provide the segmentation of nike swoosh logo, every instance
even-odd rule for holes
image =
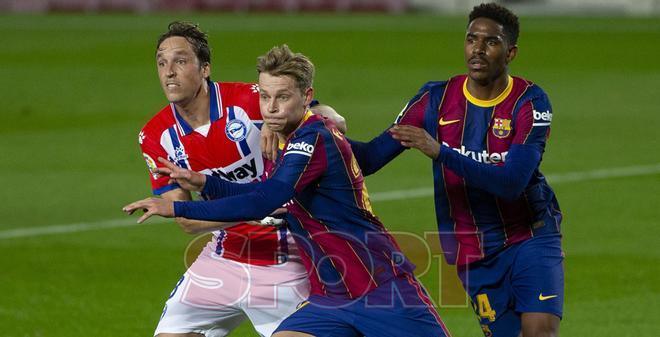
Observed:
[[[440,118],[439,123],[440,126],[444,126],[455,123],[460,121],[460,119],[455,120],[451,120],[447,121],[443,120],[443,118]]]
[[[542,293],[540,293],[538,298],[540,301],[544,301],[552,298],[558,297],[558,295],[555,295],[543,296]]]

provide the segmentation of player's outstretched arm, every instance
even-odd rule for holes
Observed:
[[[182,218],[184,217],[176,217],[175,221],[183,231],[189,234],[196,234],[214,231],[215,230],[220,230],[237,224],[240,222],[220,222],[204,221]],[[190,192],[180,188],[176,188],[161,194],[161,197],[166,200],[173,201],[191,201],[192,199]]]
[[[331,120],[335,125],[341,133],[345,134],[347,131],[347,126],[345,118],[338,113],[335,109],[330,106],[322,104],[315,104],[310,109],[314,114],[322,116],[327,119]]]
[[[158,157],[158,161],[166,167],[157,167],[152,171],[159,174],[170,176],[170,184],[177,183],[182,189],[190,191],[201,191],[206,183],[206,175],[190,170],[182,168],[161,157]]]
[[[506,156],[506,160],[504,166],[499,166],[478,162],[457,152],[445,145],[441,145],[423,129],[412,126],[397,126],[392,129],[393,137],[401,142],[403,146],[415,148],[429,157],[442,163],[458,175],[464,178],[469,185],[483,189],[499,197],[506,199],[515,199],[523,192],[529,182],[534,171],[539,165],[541,158],[541,152],[535,145],[516,144],[512,145]]]
[[[124,206],[122,210],[130,215],[134,213],[137,210],[144,210],[145,213],[139,218],[137,222],[140,223],[144,222],[145,220],[154,215],[158,215],[169,218],[174,217],[174,209],[173,202],[165,199],[151,197],[131,203],[131,204]]]
[[[214,221],[222,221],[226,222],[231,221],[254,220],[262,219],[277,210],[294,196],[295,192],[294,188],[290,185],[274,179],[270,179],[263,182],[250,184],[253,185],[253,190],[249,192],[219,199],[204,201],[174,202],[174,212],[177,217],[183,217],[191,219]],[[234,184],[223,182],[223,183],[242,186],[248,184]]]
[[[389,130],[386,130],[380,135],[368,142],[361,142],[350,139],[348,139],[355,157],[361,169],[364,176],[370,175],[378,171],[406,149],[399,141],[395,140]]]

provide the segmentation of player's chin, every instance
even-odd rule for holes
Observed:
[[[281,123],[265,122],[265,123],[271,131],[276,132],[282,131],[284,126],[285,125]]]

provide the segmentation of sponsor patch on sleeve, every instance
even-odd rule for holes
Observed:
[[[148,154],[144,153],[143,152],[143,156],[145,160],[150,173],[152,175],[153,179],[157,179],[161,176],[157,173],[155,173],[155,170],[157,167],[156,163]]]
[[[548,126],[551,124],[552,118],[552,112],[549,110],[542,112],[538,112],[540,111],[533,110],[533,117],[534,119],[533,126]]]

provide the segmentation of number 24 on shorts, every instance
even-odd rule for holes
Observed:
[[[488,321],[494,322],[496,317],[496,311],[492,309],[491,305],[488,298],[487,294],[479,294],[476,296],[477,304],[477,311],[480,318],[486,318],[490,320]]]

